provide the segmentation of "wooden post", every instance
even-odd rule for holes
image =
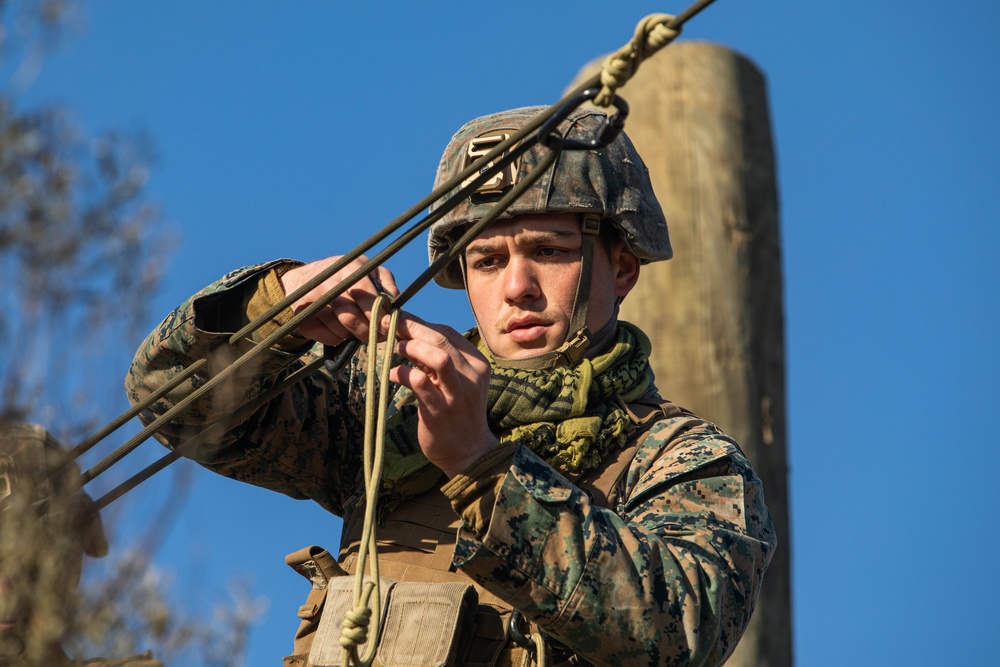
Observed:
[[[790,539],[787,504],[786,417],[782,290],[775,168],[764,77],[752,63],[725,47],[704,43],[684,42],[673,44],[643,63],[636,75],[620,92],[632,109],[625,128],[651,172],[652,183],[666,215],[675,256],[672,260],[643,267],[638,286],[622,304],[622,318],[640,326],[653,340],[652,364],[661,394],[720,426],[739,441],[761,479],[779,540],[751,624],[727,665],[735,667],[786,667],[792,664],[789,552]],[[578,81],[594,72],[601,64],[595,61],[581,71]]]

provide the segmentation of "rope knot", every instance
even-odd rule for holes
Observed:
[[[366,604],[362,604],[347,612],[342,623],[342,633],[339,641],[341,646],[346,649],[355,649],[366,642],[368,638],[368,631],[372,611]]]
[[[597,106],[608,107],[612,103],[616,90],[625,84],[635,73],[643,61],[678,37],[681,29],[667,27],[676,17],[666,14],[651,14],[640,21],[630,42],[616,51],[605,59],[600,76],[600,80],[602,87],[594,101]]]

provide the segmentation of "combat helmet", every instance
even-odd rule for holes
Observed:
[[[102,557],[107,554],[108,545],[99,514],[89,511],[94,502],[80,487],[81,471],[75,463],[66,463],[67,450],[43,426],[22,422],[0,420],[0,503],[5,508],[35,508],[43,519],[47,511],[68,511],[74,514],[72,524],[82,552],[93,557]]]
[[[580,213],[583,234],[582,267],[568,338],[559,350],[525,360],[493,360],[503,365],[523,367],[548,367],[577,361],[589,346],[592,336],[585,326],[593,243],[602,225],[610,225],[632,253],[643,263],[670,259],[672,254],[666,221],[649,179],[648,170],[628,137],[623,132],[607,145],[597,149],[562,151],[551,169],[534,183],[500,216],[500,220],[526,214]],[[456,241],[466,226],[486,216],[498,199],[539,164],[549,148],[537,144],[474,192],[431,226],[428,241],[429,258],[432,263]],[[440,187],[498,144],[514,134],[546,107],[527,107],[485,116],[472,120],[459,129],[445,149],[435,178],[435,188]],[[563,139],[586,141],[593,137],[607,121],[607,113],[595,108],[577,108],[556,129]],[[458,289],[466,286],[461,258],[448,265],[437,274],[435,281],[444,287]]]

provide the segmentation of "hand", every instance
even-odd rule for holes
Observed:
[[[394,367],[390,373],[390,380],[405,386],[415,393],[418,403],[418,440],[425,457],[451,477],[465,471],[479,458],[500,444],[489,429],[486,416],[490,374],[490,363],[473,345],[454,329],[441,325],[428,324],[412,315],[402,313],[397,331],[399,353],[413,364]]]
[[[371,309],[378,294],[375,284],[367,276],[356,283],[299,326],[298,333],[307,338],[332,346],[352,337],[367,342]],[[310,305],[362,266],[369,258],[361,256],[313,289],[293,304],[292,309],[297,313]],[[286,295],[291,293],[338,260],[339,255],[291,269],[279,278]],[[372,274],[381,284],[386,293],[396,297],[399,293],[393,275],[385,267],[378,267]]]

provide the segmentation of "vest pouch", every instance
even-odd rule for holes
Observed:
[[[347,612],[353,608],[355,577],[351,575],[333,579],[327,584],[326,597],[318,627],[313,638],[312,645],[309,655],[309,664],[313,667],[341,667],[343,660],[343,648],[340,643],[344,618]],[[388,607],[391,602],[391,592],[397,584],[394,580],[380,576],[379,581],[381,628],[384,642],[386,616]],[[358,655],[365,655],[367,642],[358,647]],[[369,637],[377,620],[373,617],[370,622]],[[368,583],[372,579],[366,575],[363,582]]]
[[[464,627],[471,619],[478,604],[478,596],[472,584],[452,582],[439,583],[399,582],[380,576],[381,608],[381,632],[374,667],[447,667],[461,664],[459,660],[465,649],[461,641],[470,632]],[[353,605],[354,576],[345,576],[330,581],[326,588],[326,598],[307,664],[313,667],[341,667],[344,649],[339,643],[344,616]],[[358,648],[359,654],[364,654],[366,644]]]
[[[456,582],[425,583],[421,582],[400,582],[393,586],[377,657],[381,667],[446,667],[458,665],[465,648],[460,640],[470,634],[465,624],[471,621],[478,604],[478,594],[471,584]]]
[[[311,582],[311,587],[305,603],[299,607],[297,615],[301,620],[295,635],[292,654],[284,658],[283,667],[310,667],[307,660],[314,636],[319,624],[326,599],[328,584],[332,581],[345,579],[347,574],[328,551],[318,546],[309,546],[286,556],[286,563],[299,574]]]

